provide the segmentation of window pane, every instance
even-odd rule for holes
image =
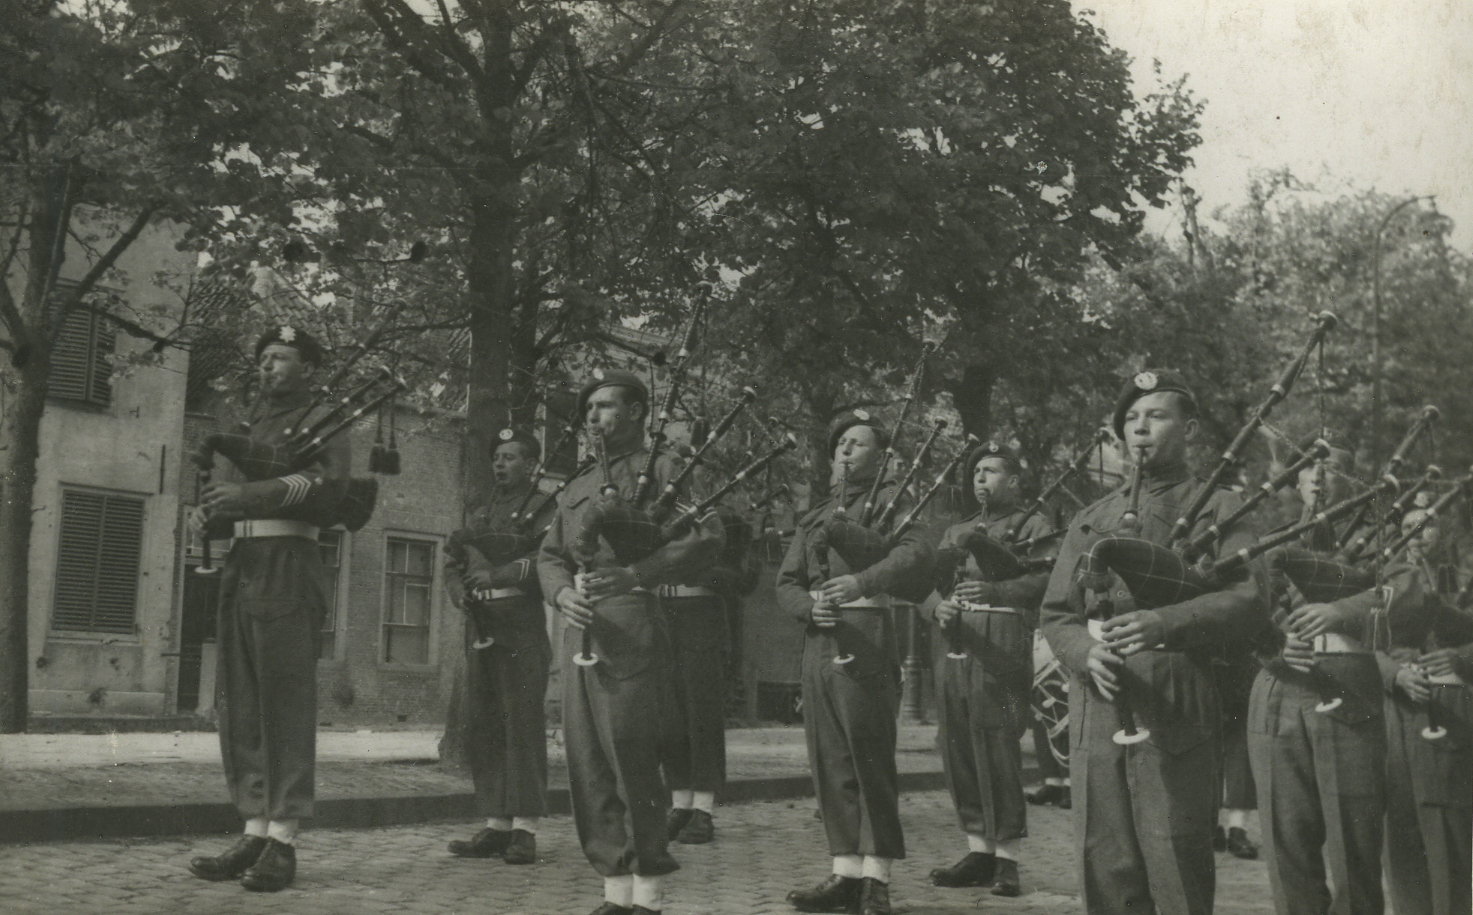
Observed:
[[[385,620],[383,633],[384,659],[389,662],[423,664],[429,662],[430,626],[433,606],[434,562],[436,544],[430,541],[389,538],[385,579]]]
[[[433,545],[424,543],[415,543],[410,546],[407,572],[414,576],[426,579],[432,579]]]

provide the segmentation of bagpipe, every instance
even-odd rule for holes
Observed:
[[[1070,459],[1065,468],[1009,525],[999,539],[989,536],[984,530],[987,507],[985,501],[979,506],[981,519],[973,529],[962,533],[951,547],[938,551],[937,591],[949,595],[961,581],[968,555],[973,560],[983,581],[992,582],[1011,581],[1031,573],[1051,568],[1057,559],[1056,555],[1034,555],[1037,549],[1062,537],[1064,529],[1022,540],[1018,539],[1026,523],[1043,510],[1048,500],[1074,476],[1081,472],[1098,449],[1112,438],[1110,430],[1102,427],[1091,441]],[[958,623],[946,631],[948,642],[947,658],[961,660],[968,657],[956,640]]]
[[[496,529],[475,531],[467,530],[454,532],[447,541],[446,549],[451,561],[463,567],[469,566],[472,550],[494,568],[500,568],[523,559],[536,549],[547,529],[535,529],[536,519],[554,503],[579,472],[570,473],[551,491],[544,493],[539,488],[548,468],[546,460],[539,462],[529,480],[527,491],[516,509],[508,517],[506,526]],[[496,642],[491,634],[495,622],[489,604],[496,596],[497,588],[466,590],[465,608],[476,628],[478,636],[472,647],[478,649],[490,648]],[[549,456],[559,454],[577,435],[580,425],[575,423],[569,426],[549,452]]]
[[[665,431],[679,397],[680,387],[689,369],[695,332],[707,300],[703,291],[684,334],[660,409],[653,419],[650,452],[636,479],[634,491],[626,496],[614,482],[606,443],[599,429],[590,429],[592,450],[603,474],[600,491],[585,510],[569,546],[579,569],[578,579],[593,570],[602,542],[607,543],[618,564],[626,566],[645,558],[686,533],[695,524],[720,523],[713,511],[718,502],[734,489],[765,469],[784,453],[797,447],[797,440],[789,435],[764,455],[748,464],[704,499],[682,509],[678,496],[695,468],[703,465],[712,447],[725,436],[740,415],[757,397],[753,388],[743,388],[736,404],[724,415],[684,465],[655,496],[655,470],[666,441]],[[583,628],[581,653],[573,659],[579,666],[591,666],[599,661],[591,650],[591,630]]]
[[[1092,544],[1081,556],[1073,573],[1076,587],[1097,594],[1095,627],[1117,612],[1109,595],[1113,579],[1118,578],[1129,592],[1137,609],[1152,610],[1170,606],[1224,587],[1230,577],[1273,547],[1265,541],[1210,563],[1204,554],[1229,526],[1253,508],[1248,506],[1192,537],[1197,520],[1232,467],[1240,460],[1249,442],[1277,405],[1287,397],[1312,355],[1339,321],[1328,310],[1316,316],[1315,327],[1302,351],[1287,366],[1225,450],[1212,474],[1173,524],[1165,546],[1140,537],[1139,511],[1143,455],[1136,455],[1130,491],[1130,504],[1117,530],[1097,534]],[[1126,745],[1146,739],[1150,732],[1136,725],[1131,700],[1132,688],[1123,665],[1121,687],[1115,699],[1123,728],[1113,737],[1116,743]],[[1254,507],[1294,478],[1287,471],[1274,478],[1252,498]],[[1295,473],[1314,458],[1301,457]],[[1287,542],[1300,534],[1296,533],[1272,545]],[[1316,444],[1311,452],[1328,454]],[[1377,487],[1367,501],[1383,489]],[[1358,506],[1342,510],[1345,515]]]
[[[209,433],[192,458],[198,470],[196,487],[201,491],[210,483],[216,455],[226,457],[249,483],[286,476],[309,468],[324,452],[330,440],[348,431],[361,417],[382,408],[408,387],[404,381],[382,366],[334,402],[313,421],[305,420],[331,400],[333,389],[344,381],[356,363],[380,340],[407,303],[401,299],[396,301],[381,321],[317,391],[312,403],[302,411],[304,425],[288,432],[283,441],[275,445],[250,437],[247,423],[239,433]],[[378,491],[376,477],[350,477],[343,497],[335,505],[323,506],[300,520],[325,529],[340,525],[353,532],[365,526],[375,509]],[[216,571],[207,533],[203,539],[203,555],[196,573],[209,575]],[[393,462],[393,473],[398,471],[397,453]]]

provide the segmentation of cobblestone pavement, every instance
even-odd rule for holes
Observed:
[[[250,894],[234,883],[210,884],[191,877],[186,868],[189,857],[221,851],[231,837],[212,836],[0,846],[0,911],[7,913],[154,915],[167,912],[326,915],[493,913],[497,915],[583,915],[597,906],[603,885],[582,856],[567,816],[546,819],[539,837],[540,862],[534,866],[510,867],[498,861],[456,859],[444,851],[447,840],[468,837],[478,824],[466,821],[379,829],[309,831],[299,837],[299,876],[294,887],[274,895]],[[811,799],[743,804],[717,809],[717,842],[703,846],[673,846],[682,868],[667,881],[666,915],[736,915],[792,912],[783,899],[792,888],[816,884],[828,871],[822,829]],[[1026,894],[1016,900],[993,897],[985,890],[944,890],[928,885],[929,869],[952,861],[965,851],[946,792],[922,792],[902,799],[909,858],[895,864],[891,893],[898,914],[923,915],[984,910],[1021,915],[1080,912],[1071,848],[1069,812],[1033,807],[1022,872]],[[1219,856],[1217,914],[1271,913],[1267,875],[1261,863]]]

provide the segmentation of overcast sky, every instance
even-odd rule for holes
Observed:
[[[1195,166],[1186,178],[1203,198],[1202,213],[1244,202],[1249,173],[1288,165],[1296,175],[1328,185],[1336,179],[1394,194],[1436,194],[1438,209],[1458,221],[1452,242],[1463,251],[1473,250],[1473,0],[1074,0],[1076,10],[1092,10],[1112,45],[1131,54],[1138,87],[1149,85],[1151,60],[1160,59],[1165,80],[1188,72],[1190,88],[1207,103]],[[1179,209],[1150,221],[1155,231],[1176,231]]]

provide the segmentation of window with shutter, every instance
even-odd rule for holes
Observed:
[[[47,396],[56,401],[106,407],[110,405],[111,396],[109,356],[114,352],[115,334],[111,324],[93,311],[74,310],[67,316],[53,352]]]
[[[68,631],[135,634],[137,598],[144,514],[143,498],[64,488],[62,494],[62,508],[52,624],[53,631]]]
[[[322,530],[318,538],[322,560],[326,573],[327,610],[322,625],[319,660],[331,660],[337,656],[337,644],[339,596],[345,533],[334,530]]]

